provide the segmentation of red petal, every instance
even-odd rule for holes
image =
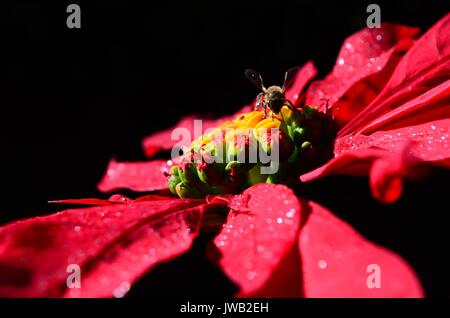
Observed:
[[[57,200],[49,201],[49,203],[60,204],[67,204],[86,205],[90,205],[97,206],[115,204],[123,204],[130,203],[133,201],[125,196],[119,194],[115,194],[110,197],[110,198],[106,200],[102,199],[92,198],[71,199]]]
[[[450,168],[450,143],[449,139],[450,119],[443,119],[434,122],[385,131],[380,131],[368,136],[360,135],[337,138],[335,149],[336,157],[323,166],[300,177],[305,182],[329,175],[341,174],[357,176],[370,175],[370,183],[373,196],[382,202],[391,203],[398,199],[402,190],[402,184],[401,179],[405,177],[410,178],[420,177],[426,173],[426,168],[421,163],[428,163],[439,166]]]
[[[388,154],[386,153],[388,152],[375,149],[365,149],[357,151],[350,151],[338,156],[337,156],[324,165],[312,171],[300,176],[301,181],[306,182],[314,180],[325,176],[334,175],[341,175],[362,176],[367,175],[374,161]]]
[[[100,297],[123,296],[134,282],[157,264],[171,259],[188,250],[199,229],[202,214],[206,207],[197,200],[172,199],[172,200],[142,202],[123,205],[121,204],[70,210],[44,217],[39,217],[11,224],[0,228],[0,297]],[[68,289],[66,283],[69,273],[66,272],[68,264],[78,264],[81,269],[81,288]]]
[[[149,194],[151,195],[145,195],[137,198],[133,201],[136,202],[150,201],[159,200],[173,200],[173,197],[171,197],[159,195]],[[199,201],[203,201],[201,200],[199,199]]]
[[[366,149],[358,151],[353,151],[345,153],[333,159],[326,164],[319,168],[301,176],[300,179],[304,182],[331,175],[342,175],[361,176],[368,175],[370,178],[370,186],[373,197],[383,203],[392,203],[399,199],[403,189],[402,182],[403,178],[415,178],[422,177],[427,171],[426,167],[421,166],[419,161],[415,157],[408,155],[409,147],[406,145],[403,152],[393,154],[381,149]]]
[[[380,159],[375,161],[372,165],[370,173],[370,186],[374,197],[381,202],[388,203],[392,203],[398,200],[402,194],[403,188],[403,180],[402,182],[403,172],[401,166],[399,165],[399,161],[387,160]]]
[[[301,67],[297,73],[294,82],[286,92],[286,98],[291,101],[295,105],[297,105],[299,97],[300,97],[302,92],[304,88],[317,74],[317,70],[312,62],[309,61]]]
[[[444,161],[450,158],[450,142],[449,138],[450,128],[450,119],[443,119],[427,123],[390,130],[376,132],[369,136],[359,135],[341,137],[336,140],[335,153],[338,155],[351,151],[355,151],[372,147],[383,149],[392,152],[398,152],[402,150],[407,143],[409,147],[410,154],[416,157],[420,160],[430,162],[437,162]]]
[[[333,70],[324,80],[314,82],[310,87],[307,93],[307,104],[318,106],[324,104],[323,99],[327,99],[329,104],[336,108],[334,114],[339,123],[346,123],[375,97],[381,90],[398,62],[400,57],[412,44],[412,40],[418,33],[420,29],[385,23],[378,29],[364,29],[347,38],[342,47]],[[326,107],[322,105],[321,110]]]
[[[384,130],[415,125],[437,119],[446,118],[450,118],[450,80],[449,80],[427,91],[423,94],[385,114],[380,116],[364,127],[359,132],[367,135],[378,130]]]
[[[71,199],[57,200],[49,201],[49,203],[56,204],[68,204],[85,205],[89,205],[98,206],[114,204],[111,201],[102,199],[92,198],[82,198],[80,199]]]
[[[169,167],[167,161],[163,160],[155,160],[147,162],[124,162],[120,163],[113,160],[109,164],[106,173],[98,185],[98,189],[103,192],[108,192],[120,189],[128,189],[136,191],[151,191],[167,189],[167,179],[163,172],[168,172]]]
[[[398,107],[402,105],[407,101],[417,97],[448,80],[448,75],[450,72],[450,14],[448,14],[438,22],[424,35],[415,43],[398,64],[389,81],[376,99],[342,129],[339,134],[342,136],[359,131],[375,119],[380,115]],[[434,119],[441,118],[438,114]]]
[[[384,203],[391,203],[399,199],[403,189],[402,184],[402,178],[407,175],[408,168],[415,172],[419,172],[414,168],[418,165],[413,161],[408,162],[401,153],[392,154],[384,150],[376,149],[365,149],[357,151],[351,151],[338,156],[319,168],[301,176],[300,179],[304,182],[306,182],[329,175],[341,174],[356,176],[370,175],[370,185],[374,198]]]
[[[287,258],[294,258],[290,254],[297,238],[300,218],[300,205],[292,190],[282,185],[258,184],[248,189],[241,195],[235,197],[229,204],[232,209],[228,217],[227,222],[221,232],[214,241],[215,245],[222,254],[219,263],[224,272],[241,288],[240,296],[273,296],[273,288],[268,288],[267,284],[272,282],[271,277],[279,267],[291,263],[282,261]],[[291,286],[296,277],[289,276]],[[299,296],[299,285],[294,285]],[[290,291],[286,290],[284,296]]]
[[[303,289],[305,297],[423,297],[423,292],[419,281],[414,272],[406,262],[393,253],[366,240],[347,224],[336,217],[324,208],[314,203],[311,203],[312,212],[308,217],[305,224],[301,230],[299,240],[299,246],[302,262],[302,269],[304,281]],[[375,276],[378,269],[380,270],[379,288],[372,288]]]

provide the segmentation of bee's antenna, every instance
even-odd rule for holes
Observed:
[[[284,81],[282,88],[282,92],[284,93],[290,85],[291,85],[295,78],[295,74],[296,75],[299,68],[300,67],[292,67],[294,68],[290,68],[287,72],[286,70]]]

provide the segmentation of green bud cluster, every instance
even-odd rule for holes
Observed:
[[[298,179],[299,174],[309,171],[323,164],[333,157],[333,151],[337,130],[333,119],[328,115],[312,107],[306,106],[293,112],[288,107],[283,107],[280,114],[276,115],[270,114],[266,119],[262,112],[256,111],[241,115],[234,120],[221,125],[192,143],[190,149],[181,156],[179,161],[171,167],[168,177],[168,185],[171,192],[182,198],[201,198],[208,194],[239,193],[246,188],[257,183],[265,182],[272,183],[287,183],[293,179]],[[271,173],[263,172],[262,167],[267,169],[274,166],[278,167]]]

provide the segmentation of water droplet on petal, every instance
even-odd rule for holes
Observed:
[[[252,280],[256,278],[256,272],[254,271],[249,271],[247,274],[247,279]]]
[[[291,209],[286,213],[286,217],[291,218],[295,215],[295,209]]]
[[[131,286],[129,282],[127,281],[123,281],[120,286],[113,291],[113,294],[115,298],[121,298],[125,296],[128,291],[129,291]]]
[[[318,267],[321,269],[323,269],[327,268],[327,262],[324,260],[320,260],[318,263]]]

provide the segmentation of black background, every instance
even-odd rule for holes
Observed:
[[[343,40],[366,25],[366,6],[373,1],[313,1],[195,1],[134,3],[122,1],[76,1],[81,7],[82,29],[66,28],[66,0],[54,5],[43,1],[15,1],[10,4],[2,4],[1,31],[0,103],[1,181],[0,219],[2,223],[20,218],[49,213],[57,209],[47,204],[48,200],[78,197],[105,196],[97,192],[96,185],[113,155],[120,160],[142,160],[141,139],[150,133],[172,125],[184,114],[195,113],[205,116],[232,113],[251,100],[256,94],[255,88],[243,77],[243,69],[253,68],[262,72],[267,83],[279,83],[286,69],[313,59],[322,77],[331,69]],[[418,272],[429,296],[450,297],[447,256],[448,252],[448,171],[437,171],[428,179],[419,183],[407,183],[404,197],[397,204],[385,207],[374,202],[370,197],[366,179],[337,177],[313,183],[301,195],[317,200],[348,221],[367,237],[398,252],[409,261]],[[232,293],[233,286],[202,258],[206,238],[202,238],[191,253],[169,265],[160,268],[141,281],[130,295],[218,295]],[[382,20],[428,28],[449,10],[448,1],[375,1],[381,6]]]

